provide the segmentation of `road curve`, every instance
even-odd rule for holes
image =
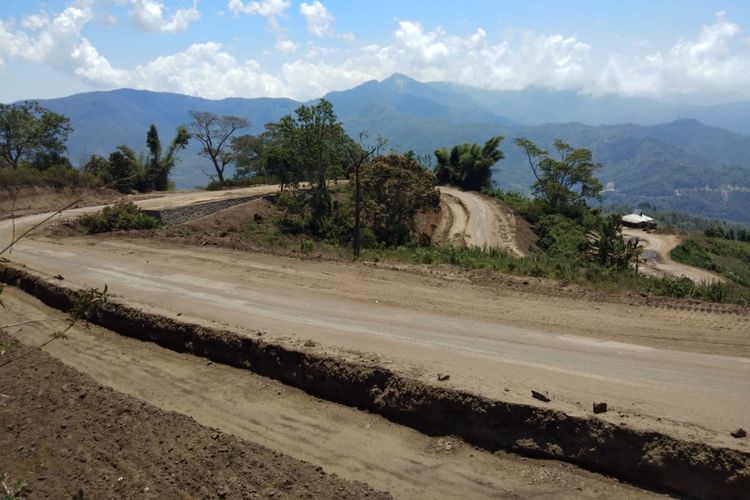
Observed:
[[[439,187],[441,194],[441,202],[447,204],[453,216],[453,222],[449,231],[449,239],[461,238],[468,246],[476,246],[482,248],[503,248],[518,256],[526,255],[519,247],[516,237],[516,222],[513,212],[501,206],[498,202],[478,193],[463,191],[454,187],[443,186]]]
[[[710,271],[677,262],[672,259],[671,252],[682,240],[675,234],[667,234],[650,233],[639,229],[623,228],[623,235],[627,238],[638,237],[644,250],[640,270],[645,275],[687,277],[698,283],[705,282],[727,282],[724,277]]]
[[[23,239],[8,257],[51,276],[61,274],[68,286],[108,286],[115,299],[144,309],[169,315],[180,313],[183,320],[212,323],[247,335],[261,329],[273,338],[302,342],[311,339],[340,356],[375,357],[389,366],[432,379],[437,371],[451,373],[451,385],[499,398],[528,402],[529,389],[545,390],[554,396],[553,406],[572,413],[588,414],[591,401],[604,399],[620,413],[613,413],[611,419],[627,418],[629,424],[654,427],[728,446],[750,447],[727,438],[727,431],[745,423],[750,410],[750,360],[739,353],[749,352],[745,318],[701,312],[658,310],[490,290],[457,281],[437,282],[432,278],[348,263],[318,262],[218,249],[194,248],[166,248],[158,242],[78,238],[61,240]],[[151,209],[226,196],[222,193],[179,193],[138,203]],[[10,220],[0,222],[0,243],[7,243],[11,230]],[[44,217],[39,215],[16,220],[18,232]],[[275,188],[261,187],[243,190],[245,195]],[[71,215],[94,208],[75,210]]]

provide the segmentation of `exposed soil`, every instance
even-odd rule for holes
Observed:
[[[729,437],[729,431],[746,422],[748,404],[746,386],[748,344],[748,308],[681,301],[661,301],[636,295],[611,296],[545,280],[514,278],[484,271],[461,271],[454,268],[312,261],[218,249],[205,250],[117,235],[114,241],[108,237],[68,239],[64,241],[35,240],[22,245],[17,254],[28,263],[53,275],[62,270],[67,284],[115,283],[119,294],[138,309],[174,319],[176,315],[213,328],[230,329],[233,336],[254,338],[258,329],[265,331],[263,338],[284,346],[285,352],[312,351],[339,362],[366,362],[379,376],[386,372],[434,385],[435,371],[452,375],[443,385],[505,403],[529,404],[529,387],[547,389],[554,399],[545,407],[579,419],[590,416],[590,401],[605,394],[612,410],[599,418],[610,424],[679,437],[683,441],[702,442],[747,454],[747,442]],[[531,442],[506,441],[500,445],[556,457],[558,444],[565,455],[577,450],[555,440],[567,439],[553,420],[542,430],[542,439]],[[691,455],[706,457],[701,466],[715,467],[713,452],[675,447],[663,441],[652,446],[639,460],[648,468],[672,460],[663,454],[664,449],[679,461]],[[425,404],[424,396],[407,383],[379,400],[389,403]],[[503,359],[521,352],[539,355],[530,364],[506,363]],[[206,244],[226,246],[218,224]],[[160,237],[173,243],[205,236],[197,229],[192,236]],[[588,353],[606,351],[593,368],[576,361],[590,362]],[[487,409],[468,398],[462,402],[472,411]],[[192,341],[171,339],[190,351],[199,347]],[[304,371],[281,372],[281,376],[299,378],[312,371]],[[600,451],[594,446],[575,460],[586,460]],[[678,475],[697,481],[695,472],[681,470]],[[415,422],[435,429],[432,417]],[[566,434],[580,435],[580,427],[564,428]],[[689,353],[716,354],[722,358],[703,358]],[[333,398],[350,397],[338,387]],[[615,449],[607,446],[606,453],[618,455]],[[219,223],[224,212],[211,216]],[[509,342],[494,344],[509,334]],[[360,377],[336,371],[337,376]],[[236,351],[247,352],[244,342]]]
[[[173,349],[199,354],[219,362],[239,367],[246,367],[325,398],[377,412],[428,433],[458,435],[469,442],[489,450],[510,449],[526,454],[567,460],[622,477],[702,497],[732,497],[750,486],[747,453],[672,438],[654,431],[645,432],[593,418],[579,418],[556,411],[494,400],[456,390],[432,387],[416,380],[398,375],[388,369],[299,351],[256,338],[244,338],[228,332],[188,324],[116,305],[108,305],[95,308],[92,315],[98,323],[130,336],[150,340]],[[50,302],[64,308],[69,306],[76,294],[21,272],[6,269],[4,279],[15,282]]]
[[[515,215],[513,211],[497,200],[476,192],[466,192],[454,187],[442,186],[440,189],[442,202],[452,214],[452,222],[448,232],[450,238],[468,245],[473,246],[504,249],[517,256],[524,256],[533,245],[536,239],[527,223]]]
[[[674,261],[671,256],[671,251],[681,242],[681,238],[675,234],[647,232],[639,229],[623,228],[624,237],[635,237],[639,239],[644,251],[642,255],[643,263],[639,271],[645,275],[681,277],[685,276],[698,283],[705,282],[727,282],[726,278],[713,272]]]
[[[389,421],[375,414],[316,398],[302,391],[243,369],[231,367],[122,336],[93,325],[75,327],[68,331],[68,339],[55,341],[44,348],[46,352],[118,393],[129,394],[158,408],[187,415],[201,424],[317,465],[344,478],[362,481],[397,498],[530,498],[551,497],[575,500],[583,498],[653,498],[656,494],[562,462],[522,457],[500,451],[492,453],[467,444],[455,436],[429,436]],[[48,339],[64,320],[64,314],[11,287],[4,290],[6,309],[0,309],[0,317],[5,324],[44,318],[42,322],[26,323],[7,329],[13,336],[28,346],[36,346]]]
[[[39,351],[34,351],[24,357],[0,368],[0,470],[12,480],[23,480],[28,484],[23,492],[35,498],[284,498],[390,498],[388,494],[377,492],[364,484],[344,480],[325,472],[321,468],[199,424],[193,419],[177,413],[160,410],[132,397],[115,392]],[[30,350],[0,331],[0,344],[10,348],[0,359],[0,364]]]
[[[58,210],[72,203],[77,202],[71,208],[96,205],[113,202],[124,198],[136,199],[140,197],[127,196],[112,190],[97,190],[85,188],[62,188],[58,189],[50,187],[21,187],[11,190],[0,190],[0,220],[14,216],[18,217]]]

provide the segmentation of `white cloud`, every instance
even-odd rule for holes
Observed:
[[[276,49],[282,52],[294,52],[298,48],[298,44],[290,40],[286,39],[278,39],[275,45]]]
[[[631,95],[663,96],[670,94],[685,94],[732,92],[743,91],[747,97],[747,77],[750,73],[750,52],[739,43],[733,44],[738,38],[740,27],[727,19],[725,12],[717,12],[714,23],[703,27],[697,40],[680,39],[669,50],[657,52],[641,57],[626,58],[618,56],[611,56],[591,92]]]
[[[284,84],[277,78],[262,71],[257,62],[251,60],[240,62],[223,50],[222,46],[217,43],[194,44],[184,51],[173,55],[160,57],[144,65],[136,67],[130,74],[131,84],[137,88],[177,92],[209,98],[221,98],[233,96],[284,96]]]
[[[353,33],[338,33],[333,30],[333,24],[335,19],[324,5],[320,1],[316,0],[311,3],[301,3],[300,8],[300,13],[305,20],[309,32],[318,37],[328,36],[342,39],[348,41],[353,41],[355,37]]]
[[[32,30],[38,30],[48,25],[50,21],[48,16],[43,12],[40,13],[29,15],[22,20],[22,26],[27,29]]]
[[[240,0],[229,0],[228,5],[229,10],[235,14],[244,13],[248,15],[259,15],[263,17],[275,17],[281,15],[289,8],[291,4],[290,0],[273,0],[251,1],[245,3]]]
[[[190,24],[200,19],[200,13],[197,7],[197,0],[194,0],[191,7],[176,10],[171,18],[167,18],[163,2],[155,0],[129,0],[133,7],[130,11],[130,15],[140,27],[148,31],[157,32],[184,32],[189,28]]]
[[[313,34],[320,37],[331,34],[331,26],[334,20],[334,18],[323,4],[320,1],[316,0],[312,3],[301,3],[300,8],[300,13],[305,19],[309,31]]]
[[[455,36],[438,27],[426,29],[419,21],[400,20],[395,27],[392,38],[386,43],[343,47],[309,42],[302,49],[278,28],[272,32],[276,50],[286,54],[277,67],[262,67],[254,60],[239,61],[227,48],[217,43],[195,43],[182,51],[153,59],[134,68],[117,68],[83,34],[84,26],[93,20],[92,5],[95,0],[74,0],[58,14],[39,13],[22,19],[20,23],[0,19],[0,70],[11,59],[17,58],[52,67],[101,88],[124,86],[179,92],[213,98],[232,96],[286,96],[302,99],[314,98],[333,90],[342,90],[372,79],[381,79],[399,71],[422,81],[447,81],[493,89],[521,89],[532,86],[560,89],[570,89],[599,94],[611,93],[649,96],[723,94],[750,98],[746,75],[750,74],[750,47],[740,35],[740,28],[721,13],[693,39],[682,38],[666,49],[637,56],[610,55],[602,65],[592,56],[593,48],[574,36],[528,32],[494,42],[482,28],[464,36]],[[148,0],[120,0],[123,4],[143,8],[139,19],[156,31],[178,30],[190,23],[176,11],[167,14],[159,1]],[[234,12],[263,16],[272,22],[289,7],[289,0],[269,0],[254,2],[231,0],[227,7]],[[338,36],[333,29],[334,19],[321,3],[313,2],[300,6],[312,33],[321,36]]]

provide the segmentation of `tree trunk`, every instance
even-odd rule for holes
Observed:
[[[361,251],[361,203],[360,180],[360,167],[359,163],[355,163],[355,220],[353,240],[354,257],[359,259]]]

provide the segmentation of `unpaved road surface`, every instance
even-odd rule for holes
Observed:
[[[147,498],[215,496],[220,489],[230,498],[244,498],[255,490],[261,497],[290,498],[379,498],[365,488],[316,472],[313,467],[290,459],[287,455],[318,465],[342,478],[355,479],[400,498],[521,498],[538,497],[575,498],[651,498],[655,495],[561,462],[526,459],[500,452],[493,454],[467,445],[452,437],[430,437],[353,408],[319,400],[272,380],[192,356],[180,354],[92,326],[73,328],[67,341],[55,340],[44,351],[91,377],[91,381],[36,353],[4,373],[13,385],[0,383],[0,422],[14,424],[12,432],[0,434],[0,445],[12,452],[0,454],[0,469],[30,481],[38,496],[70,497],[70,486],[86,479],[93,483],[86,491],[93,497],[135,497],[149,486]],[[4,295],[8,308],[0,311],[0,321],[5,324],[45,318],[45,322],[22,325],[6,329],[27,345],[40,345],[66,318],[19,291],[7,289]],[[168,413],[97,387],[98,383],[136,398]],[[24,434],[37,436],[32,444],[24,440]],[[273,453],[253,443],[285,453]],[[74,447],[73,456],[68,456],[67,447]],[[198,424],[223,431],[217,433]],[[231,435],[247,440],[239,443]],[[40,468],[37,458],[47,465]]]
[[[554,401],[548,405],[573,414],[590,415],[592,401],[606,400],[612,409],[603,419],[666,432],[682,437],[748,450],[747,440],[734,440],[728,432],[738,426],[750,427],[750,362],[750,316],[605,303],[539,295],[473,285],[459,275],[439,278],[360,264],[314,261],[211,248],[168,247],[149,241],[82,237],[59,240],[31,239],[21,241],[9,257],[53,276],[61,273],[68,285],[108,287],[117,300],[148,310],[169,315],[182,314],[181,319],[218,325],[250,336],[263,329],[271,339],[299,346],[312,339],[322,351],[350,359],[373,359],[393,369],[433,383],[438,372],[452,375],[446,385],[505,400],[536,404],[529,396],[532,389],[548,391]],[[9,238],[8,221],[0,223],[0,242]],[[179,203],[196,194],[178,195],[169,203]],[[16,221],[20,227],[29,224],[35,217]],[[147,200],[153,207],[159,200]]]
[[[522,256],[527,253],[519,246],[516,235],[516,222],[514,214],[494,200],[474,192],[466,192],[453,187],[441,186],[439,189],[441,193],[441,202],[447,205],[452,214],[452,223],[449,233],[449,238],[457,238],[464,241],[468,245],[483,248],[503,248],[518,256]]]
[[[0,330],[0,363],[16,360],[0,368],[0,425],[0,471],[9,477],[8,485],[18,479],[27,482],[22,498],[314,498],[390,498],[386,493],[376,492],[361,483],[354,483],[329,475],[318,466],[300,461],[257,444],[201,425],[187,415],[162,410],[135,398],[111,390],[105,380],[98,381],[80,373],[41,351],[29,352],[29,345],[16,342]],[[61,315],[52,313],[47,323],[9,328],[25,341],[42,342],[62,323]],[[37,318],[46,314],[43,309],[29,309],[13,295],[7,304],[13,311],[5,317],[0,309],[0,321],[19,319],[30,313]],[[125,366],[119,365],[120,374],[109,374],[122,379],[143,360]],[[85,345],[84,332],[74,331],[68,344]]]
[[[679,277],[685,276],[698,283],[705,282],[727,282],[724,277],[707,270],[694,267],[674,261],[671,257],[671,252],[681,241],[678,235],[650,233],[639,229],[623,228],[623,236],[628,237],[638,237],[644,249],[643,261],[641,268],[642,274],[661,276],[665,275]]]

